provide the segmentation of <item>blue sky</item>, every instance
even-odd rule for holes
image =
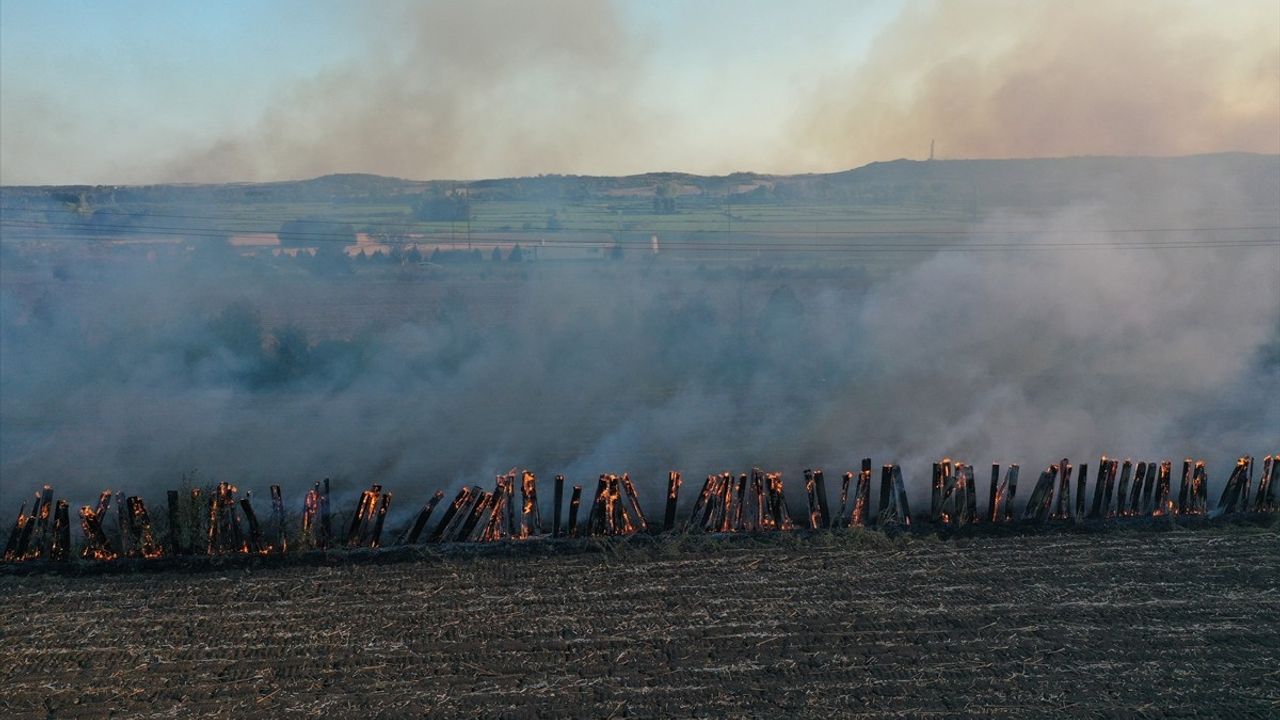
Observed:
[[[5,0],[0,5],[0,107],[5,155],[2,171],[4,183],[145,181],[171,149],[251,129],[275,94],[367,55],[384,37],[385,30],[362,4],[330,1],[112,2]],[[685,104],[725,119],[774,111],[791,83],[811,72],[819,56],[855,60],[893,11],[893,2],[869,2],[852,10],[846,2],[812,2],[800,12],[793,3],[716,1],[712,2],[625,2],[615,6],[624,30],[643,51],[646,78],[662,78],[654,103]],[[699,132],[716,132],[714,122],[699,122]]]
[[[419,177],[476,177],[543,172],[625,173],[666,168],[696,172],[835,170],[878,159],[917,155],[933,136],[954,156],[1018,156],[1045,147],[1047,154],[1126,151],[1164,153],[1226,149],[1273,151],[1266,136],[1280,121],[1280,96],[1266,89],[1280,76],[1280,14],[1271,3],[1245,0],[1223,11],[1201,0],[1079,4],[971,0],[941,3],[924,0],[651,0],[430,3],[279,0],[190,2],[0,0],[0,184],[284,179],[333,172],[365,171]],[[1070,118],[1080,128],[1103,128],[1093,137],[1074,129],[1048,144],[1028,127],[993,138],[990,131],[1029,115]],[[1184,48],[1188,67],[1203,67],[1205,56],[1228,56],[1219,67],[1195,72],[1134,105],[1125,97],[1178,65]],[[1200,96],[1222,94],[1232,117],[1206,117],[1197,109],[1163,107],[1167,97]],[[1019,92],[1029,77],[1068,78],[1069,100]],[[1122,69],[1095,89],[1089,53]]]
[[[324,10],[324,3],[283,0],[268,2],[117,2],[2,0],[0,4],[0,108],[4,122],[0,127],[7,151],[34,138],[59,163],[45,171],[24,166],[40,164],[22,152],[20,182],[29,174],[35,181],[72,179],[76,172],[63,167],[77,158],[93,167],[111,157],[115,163],[163,142],[180,142],[228,128],[250,126],[273,91],[357,50],[342,33],[341,7]]]

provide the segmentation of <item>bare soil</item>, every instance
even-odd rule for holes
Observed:
[[[1280,537],[1274,527],[934,539],[855,533],[734,543],[687,539],[635,549],[620,545],[592,553],[430,558],[408,562],[73,576],[46,574],[0,576],[0,715],[7,717],[650,717],[1271,717],[1280,716]]]

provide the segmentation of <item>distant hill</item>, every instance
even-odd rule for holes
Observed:
[[[734,202],[926,203],[962,206],[973,203],[988,207],[1034,207],[1127,196],[1139,202],[1148,197],[1168,198],[1229,189],[1244,204],[1275,205],[1280,194],[1280,156],[1236,153],[1176,157],[1079,157],[1046,159],[894,161],[872,163],[855,169],[825,174],[781,175],[746,173],[712,177],[666,171],[619,177],[560,175],[466,181],[416,181],[365,174],[334,174],[307,180],[260,183],[152,185],[144,186],[11,186],[0,188],[7,205],[39,204],[43,202],[104,204],[199,203],[241,204],[299,202],[351,204],[411,202],[425,192],[452,192],[464,188],[474,200],[541,200],[575,201],[614,196],[651,195],[658,186],[677,187],[682,196],[723,199],[730,192]]]
[[[855,195],[895,188],[907,193],[930,194],[953,198],[969,193],[978,195],[985,206],[1043,206],[1094,200],[1106,200],[1118,195],[1138,199],[1155,194],[1166,200],[1180,193],[1196,194],[1210,189],[1218,193],[1227,188],[1247,204],[1275,205],[1280,197],[1280,156],[1237,153],[1160,158],[1142,157],[1081,157],[1041,159],[920,161],[901,160],[873,163],[853,170],[818,176],[824,182]]]

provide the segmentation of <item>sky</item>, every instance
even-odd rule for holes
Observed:
[[[1223,151],[1280,152],[1280,4],[1271,1],[1135,0],[1126,3],[999,0],[795,0],[788,2],[705,0],[573,0],[367,3],[341,0],[181,2],[0,0],[0,184],[31,184],[261,181],[302,178],[337,172],[367,172],[421,179],[463,179],[547,173],[620,174],[665,170],[701,173],[832,171],[899,157],[924,157],[935,139],[939,157],[1014,157],[1095,154],[1168,155]]]

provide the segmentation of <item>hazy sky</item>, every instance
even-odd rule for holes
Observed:
[[[288,179],[334,172],[371,172],[415,178],[471,178],[547,172],[613,174],[652,170],[793,172],[843,169],[874,160],[924,156],[933,137],[943,158],[1086,154],[1175,154],[1229,150],[1280,153],[1280,2],[1139,0],[1124,2],[841,0],[554,1],[424,3],[269,0],[254,2],[91,2],[0,0],[0,183],[122,183]]]

